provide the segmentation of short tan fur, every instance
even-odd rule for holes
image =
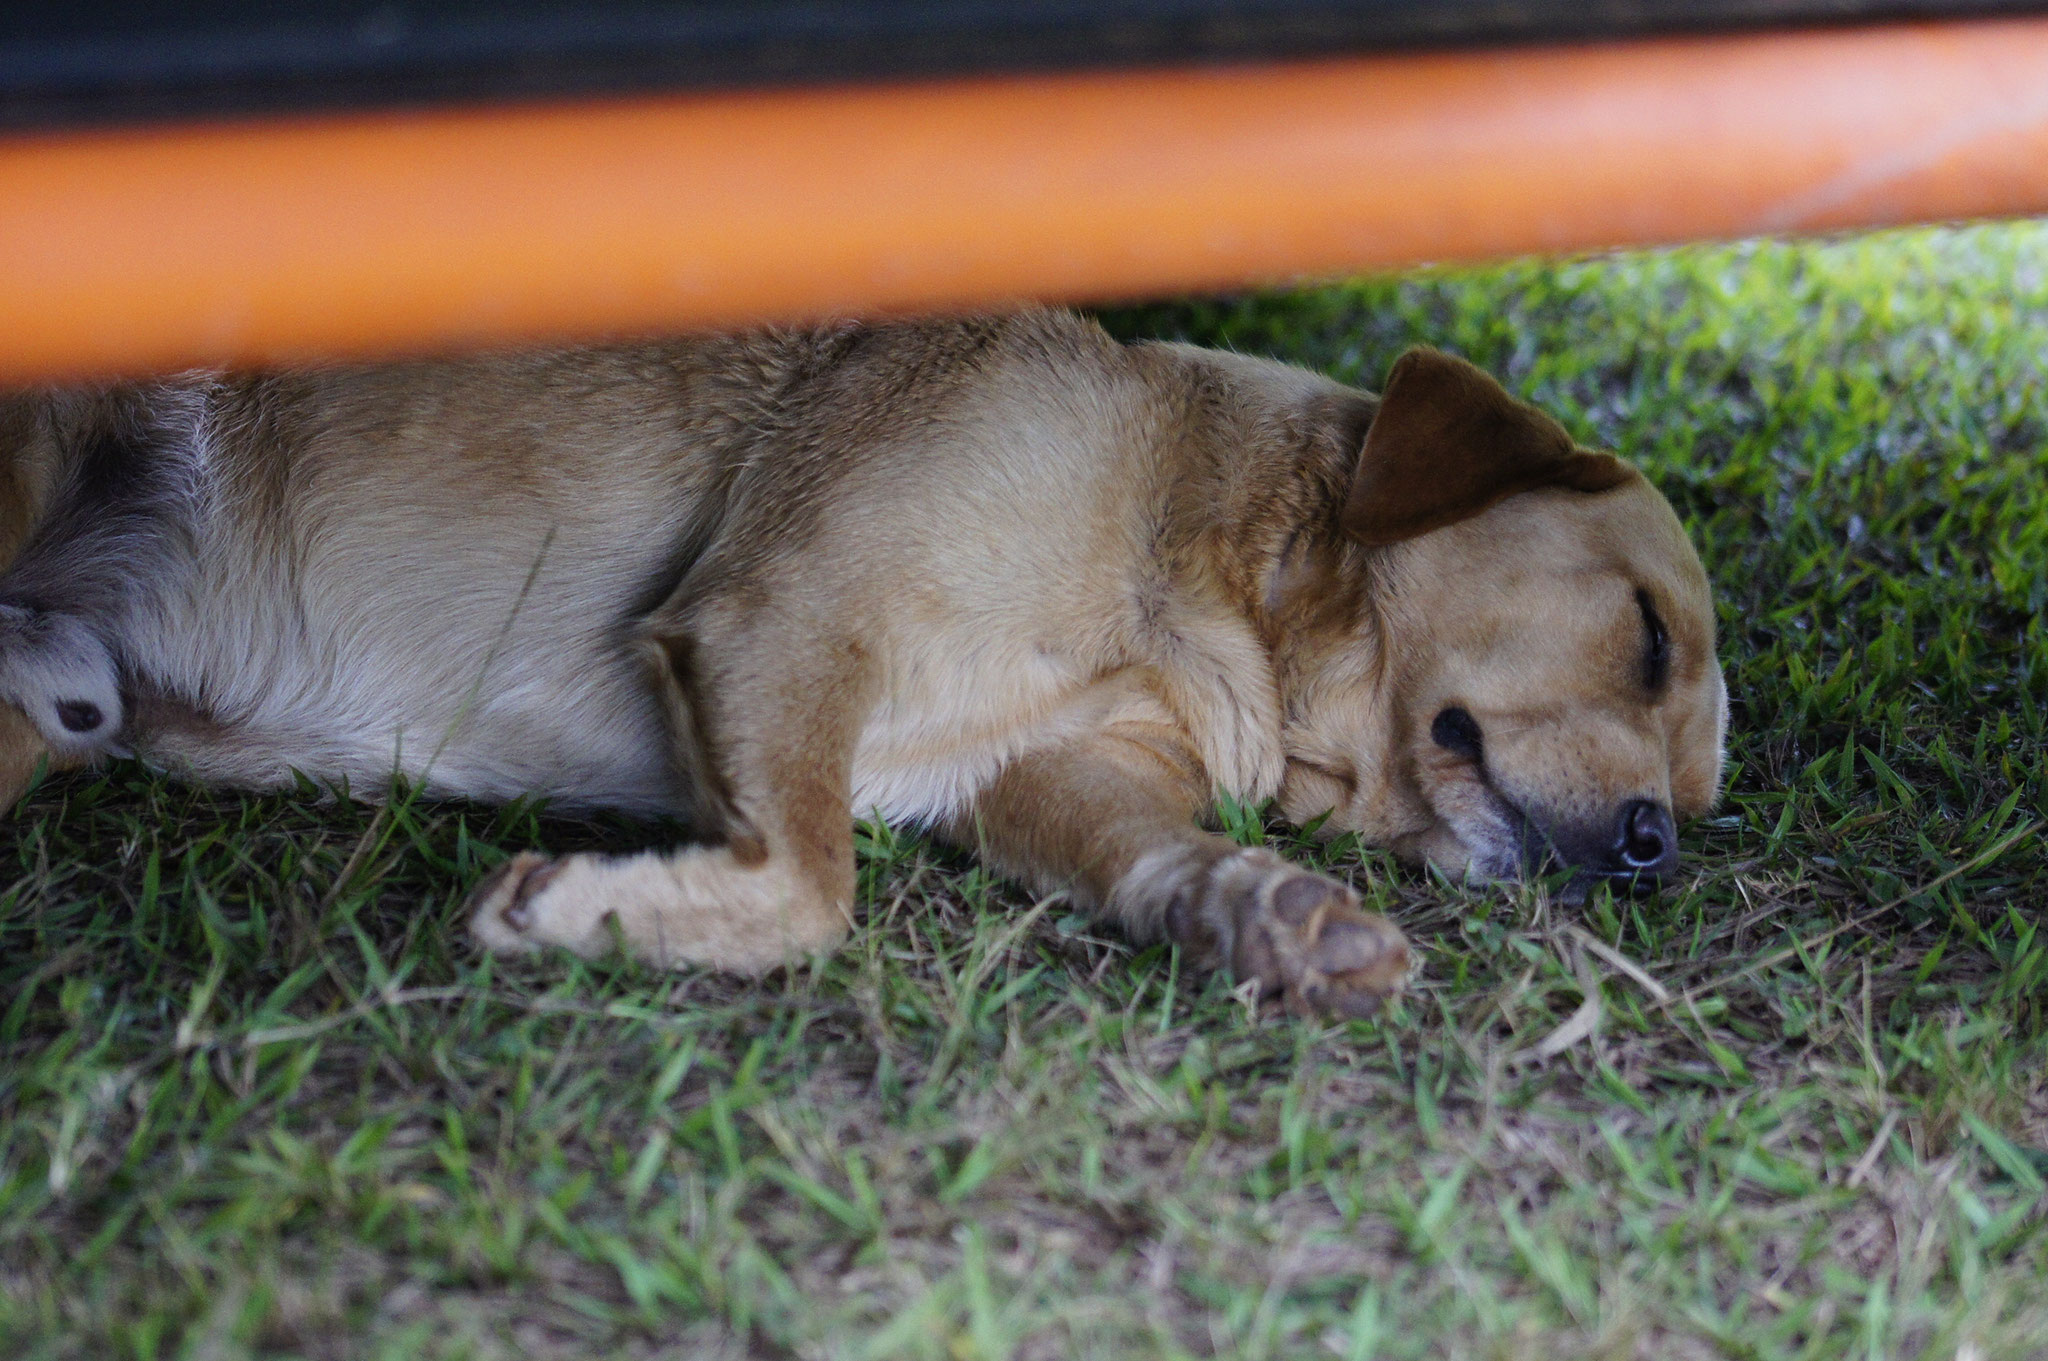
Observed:
[[[1636,471],[1592,452],[1463,361],[1421,350],[1402,358],[1382,399],[1277,363],[1171,345],[1121,345],[1073,314],[1030,310],[1010,317],[814,329],[319,372],[193,375],[157,383],[19,394],[0,403],[0,551],[0,795],[15,796],[37,759],[76,763],[124,750],[207,783],[275,788],[297,771],[373,794],[397,771],[435,792],[676,814],[702,839],[666,853],[516,857],[476,890],[473,930],[491,950],[627,948],[653,962],[758,970],[840,940],[853,910],[852,818],[872,813],[931,827],[1041,891],[1063,890],[1142,940],[1167,935],[1300,1011],[1361,1013],[1399,984],[1411,961],[1401,934],[1340,884],[1201,826],[1219,787],[1471,877],[1511,877],[1550,858],[1595,877],[1650,881],[1675,867],[1675,820],[1708,808],[1718,788],[1725,707],[1705,574],[1669,506]]]

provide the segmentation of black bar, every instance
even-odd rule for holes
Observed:
[[[16,0],[0,13],[0,125],[16,128],[563,96],[1182,63],[1922,18],[1949,18],[2048,12],[2043,0],[1296,0],[624,0],[424,0],[322,4],[299,0],[199,0],[178,4],[87,0],[30,7]]]

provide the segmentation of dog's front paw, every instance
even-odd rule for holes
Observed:
[[[1321,875],[1299,869],[1271,852],[1247,849],[1224,859],[1209,871],[1206,898],[1195,913],[1183,913],[1181,920],[1204,919],[1194,934],[1226,950],[1233,973],[1241,980],[1255,980],[1261,996],[1276,996],[1292,1015],[1367,1017],[1400,986],[1410,967],[1410,950],[1400,930],[1386,918],[1363,910],[1349,887]],[[1178,938],[1184,934],[1170,915],[1169,928]]]
[[[1278,992],[1286,1009],[1295,1015],[1369,1016],[1401,983],[1409,970],[1410,952],[1401,931],[1384,917],[1362,910],[1350,888],[1316,874],[1296,872],[1265,879],[1252,902],[1241,910],[1232,966],[1239,977],[1258,979],[1263,993]]]
[[[844,936],[849,921],[842,905],[822,900],[786,862],[772,857],[764,864],[739,861],[723,846],[624,856],[577,854],[555,859],[529,852],[517,854],[484,879],[472,894],[472,931],[481,945],[498,953],[528,953],[555,946],[589,959],[615,952],[662,968],[702,964],[753,975],[807,952],[825,948]]]
[[[471,893],[471,930],[480,944],[496,954],[531,953],[555,941],[535,901],[561,869],[561,862],[535,852],[519,852],[488,874]]]

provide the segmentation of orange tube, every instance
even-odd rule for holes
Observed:
[[[2048,210],[2048,20],[2014,20],[1319,61],[1234,68],[1049,76],[41,135],[0,139],[0,380],[397,352],[861,312],[960,307],[1024,298],[1101,299],[1443,260]]]

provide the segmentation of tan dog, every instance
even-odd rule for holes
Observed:
[[[670,853],[517,857],[476,891],[474,931],[493,950],[626,948],[651,962],[758,970],[841,939],[852,909],[856,813],[928,826],[1041,890],[1063,889],[1140,940],[1166,935],[1302,1010],[1365,1011],[1409,966],[1402,935],[1340,884],[1200,829],[1218,787],[1433,862],[1455,876],[1509,877],[1552,860],[1625,883],[1668,875],[1677,861],[1675,822],[1715,799],[1725,706],[1705,575],[1665,500],[1615,458],[1577,450],[1562,429],[1459,360],[1420,350],[1401,359],[1380,399],[1283,365],[1171,345],[1122,346],[1071,314],[1032,312],[1007,319],[823,329],[351,370],[231,376],[21,395],[0,406],[5,532],[27,543],[0,582],[0,694],[29,717],[0,722],[1,781],[16,789],[45,747],[60,765],[125,750],[201,781],[272,788],[298,770],[359,793],[385,788],[394,769],[433,792],[679,815],[703,840]]]

